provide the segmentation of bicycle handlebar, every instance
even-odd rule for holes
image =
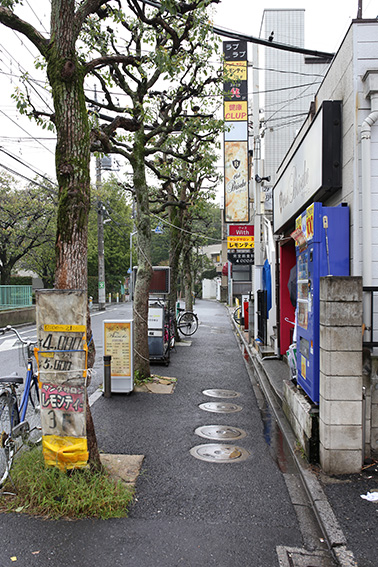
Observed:
[[[18,329],[16,329],[9,325],[5,326],[7,327],[1,328],[0,329],[0,335],[3,335],[8,332],[13,332],[17,337],[20,342],[25,345],[29,345],[33,343],[27,339],[23,339],[17,330]]]

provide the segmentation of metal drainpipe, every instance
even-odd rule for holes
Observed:
[[[362,122],[361,131],[361,151],[362,169],[361,173],[362,183],[362,234],[363,238],[362,242],[363,254],[363,282],[364,286],[372,286],[372,235],[371,212],[371,128],[378,119],[378,92],[370,92],[371,106],[372,113]]]

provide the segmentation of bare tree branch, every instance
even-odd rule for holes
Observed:
[[[41,54],[45,56],[49,44],[49,40],[43,37],[32,25],[25,21],[21,19],[16,15],[8,8],[0,7],[0,22],[6,26],[25,35],[36,47]]]

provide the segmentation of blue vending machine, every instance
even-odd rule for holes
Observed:
[[[343,204],[336,207],[324,207],[320,202],[315,202],[306,209],[296,220],[296,229],[293,235],[296,242],[297,274],[297,318],[296,322],[297,338],[297,382],[315,404],[319,404],[319,343],[320,331],[319,326],[320,296],[319,298],[320,276],[349,276],[349,207]]]

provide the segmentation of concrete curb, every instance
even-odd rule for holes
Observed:
[[[263,365],[259,359],[258,354],[247,342],[240,328],[233,320],[232,315],[230,318],[234,326],[238,338],[248,354],[249,358],[258,377],[261,388],[274,413],[276,419],[290,449],[291,455],[298,469],[304,487],[309,497],[317,518],[320,527],[337,562],[340,567],[358,567],[353,554],[346,546],[347,542],[346,538],[330,505],[321,485],[316,477],[308,467],[306,462],[300,458],[295,450],[296,444],[296,438],[282,410],[277,392],[271,385],[267,374],[265,373]]]

